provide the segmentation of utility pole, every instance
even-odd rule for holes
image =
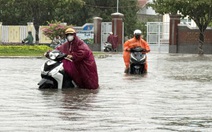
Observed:
[[[118,8],[119,4],[119,0],[117,0],[117,12],[118,14],[118,10],[119,6]]]

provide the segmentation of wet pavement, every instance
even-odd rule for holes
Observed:
[[[107,131],[112,132],[138,132],[142,131],[153,132],[201,132],[208,132],[212,131],[212,55],[206,55],[200,58],[199,55],[151,53],[148,56],[149,72],[144,75],[126,75],[123,73],[124,69],[124,65],[121,54],[112,54],[112,56],[105,58],[96,58],[98,68],[100,89],[96,90],[73,89],[61,90],[38,90],[37,84],[40,79],[40,68],[46,59],[28,58],[20,58],[16,59],[8,58],[0,58],[0,131],[8,132],[15,131],[59,131],[76,131],[103,132]]]

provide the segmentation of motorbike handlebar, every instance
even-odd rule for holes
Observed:
[[[60,54],[55,56],[53,54],[53,59],[52,57],[52,53],[50,56],[50,52],[51,52],[53,51],[48,51],[44,53],[44,56],[49,59],[53,60],[60,61],[67,57],[68,55],[60,52]]]
[[[131,49],[127,49],[124,51],[131,52],[139,52],[146,53],[150,51],[144,50],[146,49],[138,50]]]

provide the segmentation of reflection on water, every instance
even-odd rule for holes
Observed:
[[[98,68],[100,89],[96,90],[75,89],[55,90],[37,90],[37,84],[40,79],[40,68],[46,59],[7,59],[0,59],[0,78],[1,82],[0,95],[0,127],[1,131],[89,131],[99,131],[103,132],[108,131],[118,132],[123,131],[160,131],[165,132],[170,131],[212,131],[212,113],[211,109],[212,103],[212,68],[212,55],[207,55],[203,56],[179,54],[158,54],[150,53],[148,55],[149,73],[142,75],[126,75],[123,73],[124,69],[124,65],[121,54],[115,54],[106,58],[96,58]]]

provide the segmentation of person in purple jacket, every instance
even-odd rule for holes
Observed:
[[[92,52],[88,46],[81,40],[76,36],[76,32],[74,29],[70,28],[67,28],[65,32],[67,42],[56,48],[58,50],[66,54],[67,54],[66,60],[65,58],[63,61],[64,69],[73,80],[79,88],[93,89],[97,89],[99,87],[98,80],[97,66]]]

